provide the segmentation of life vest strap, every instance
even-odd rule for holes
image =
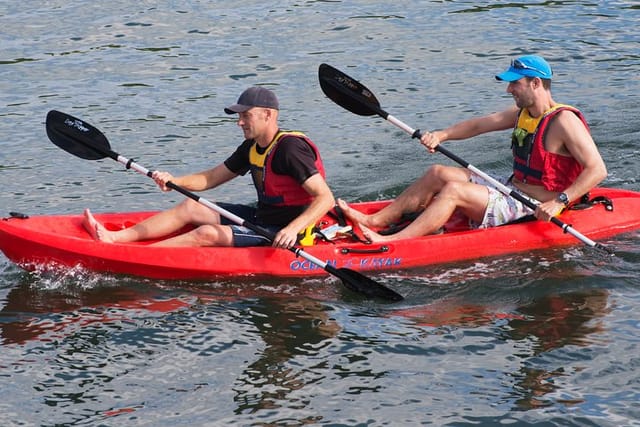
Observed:
[[[529,167],[524,164],[520,163],[515,160],[514,159],[513,165],[513,169],[515,170],[523,173],[525,179],[528,177],[532,177],[538,180],[542,180],[542,171],[536,170]]]

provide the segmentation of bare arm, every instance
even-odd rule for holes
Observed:
[[[223,163],[211,169],[184,176],[176,177],[167,172],[153,171],[153,178],[161,189],[165,191],[171,190],[166,185],[167,181],[171,181],[175,184],[192,191],[202,191],[214,188],[238,176],[229,170]]]
[[[315,223],[330,209],[334,206],[335,202],[332,192],[321,174],[317,173],[307,179],[301,186],[314,198],[312,202],[302,214],[297,217],[277,233],[272,245],[287,248],[296,244],[298,233],[302,232],[306,227]]]
[[[557,126],[559,134],[559,138],[564,142],[564,147],[577,162],[583,166],[583,170],[574,182],[564,191],[568,196],[570,200],[574,200],[588,192],[606,178],[607,174],[607,169],[594,141],[589,133],[582,123],[575,114],[568,112],[562,112],[562,120],[558,120]]]
[[[580,120],[574,113],[565,111],[552,123],[547,139],[549,145],[547,149],[563,155],[571,155],[584,168],[573,183],[563,191],[572,202],[588,192],[607,177],[607,169],[594,141],[588,131]],[[557,194],[553,194],[551,198],[541,203],[537,210],[537,214],[540,219],[547,220],[556,215],[564,208],[563,204],[556,199]]]
[[[425,132],[421,138],[421,142],[430,152],[434,152],[436,147],[442,142],[449,140],[458,140],[470,138],[485,133],[512,128],[516,122],[519,109],[515,106],[506,110],[488,115],[470,119],[459,122],[445,129],[431,132]]]

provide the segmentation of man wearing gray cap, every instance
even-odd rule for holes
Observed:
[[[250,87],[242,93],[236,103],[224,109],[227,114],[238,114],[238,123],[244,134],[244,141],[224,162],[208,170],[184,176],[174,177],[167,172],[154,171],[152,177],[163,191],[170,191],[166,185],[169,181],[191,191],[202,191],[214,188],[240,175],[250,173],[258,195],[257,207],[239,204],[217,203],[223,208],[248,221],[276,233],[273,242],[245,227],[234,224],[207,207],[188,198],[177,205],[129,228],[115,231],[107,229],[95,219],[89,210],[85,210],[84,226],[95,239],[105,242],[129,242],[162,238],[176,232],[189,224],[196,226],[193,230],[155,243],[160,246],[258,246],[271,244],[276,247],[289,248],[296,244],[302,232],[316,223],[334,204],[334,197],[325,180],[324,168],[318,149],[310,139],[300,132],[280,130],[278,125],[279,103],[275,93],[263,87]]]
[[[512,95],[515,105],[503,111],[457,123],[445,129],[424,133],[420,141],[432,154],[443,141],[465,139],[489,132],[513,128],[511,144],[514,158],[512,176],[504,183],[539,204],[535,213],[512,197],[503,194],[466,168],[438,165],[433,166],[418,180],[411,185],[388,206],[374,214],[366,215],[349,207],[342,199],[337,202],[345,214],[360,225],[365,237],[372,241],[379,241],[420,236],[437,232],[456,210],[468,217],[472,227],[481,228],[497,226],[534,214],[539,219],[548,221],[601,182],[607,175],[606,167],[591,136],[585,119],[576,108],[555,102],[551,95],[552,69],[545,59],[536,55],[526,55],[512,61],[508,70],[495,76],[497,80],[508,83],[506,91]],[[415,220],[398,232],[384,235],[375,231],[398,222],[405,214],[413,214]]]

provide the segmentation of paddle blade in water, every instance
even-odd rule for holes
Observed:
[[[359,82],[331,66],[323,63],[319,67],[319,80],[322,91],[333,101],[347,110],[359,115],[366,116],[381,114],[380,108],[380,104],[371,91]]]
[[[62,112],[52,110],[47,114],[46,123],[46,131],[49,138],[55,145],[72,154],[83,159],[92,160],[97,160],[109,156],[110,148],[108,140],[99,130],[87,123],[81,120]]]
[[[345,287],[353,291],[364,295],[368,297],[377,298],[392,301],[400,301],[404,299],[404,297],[391,289],[371,279],[356,271],[346,268],[341,268],[337,269],[329,264],[325,267],[326,271],[342,280]]]

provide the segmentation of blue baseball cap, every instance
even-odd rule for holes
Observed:
[[[524,55],[512,61],[508,70],[496,75],[495,78],[500,81],[514,82],[524,77],[537,77],[543,79],[547,79],[551,80],[553,73],[550,65],[542,57],[535,55]]]

